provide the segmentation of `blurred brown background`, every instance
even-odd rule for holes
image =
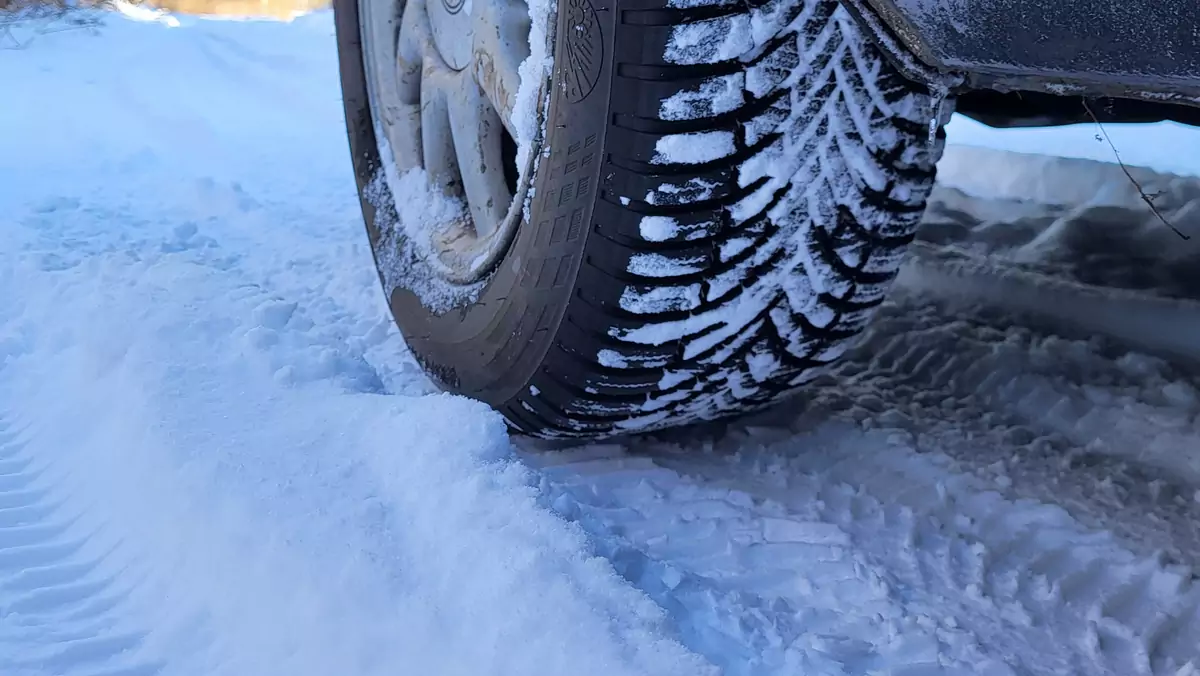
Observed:
[[[323,8],[329,5],[329,0],[151,0],[148,4],[174,12],[187,14],[241,16],[263,16],[285,18],[301,13]]]
[[[143,0],[146,4],[182,14],[212,15],[255,17],[289,18],[297,14],[327,7],[331,0]],[[11,10],[43,5],[53,8],[61,8],[68,3],[63,0],[0,0],[0,11]],[[104,0],[75,0],[74,6],[95,6],[105,4]]]

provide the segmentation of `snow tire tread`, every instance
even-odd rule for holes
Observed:
[[[552,437],[597,437],[708,420],[759,408],[787,396],[842,353],[883,299],[923,211],[944,137],[939,126],[934,143],[927,141],[929,120],[938,114],[936,103],[922,87],[905,81],[861,33],[849,14],[836,2],[825,0],[769,0],[678,8],[642,6],[618,12],[613,90],[639,87],[653,95],[614,103],[605,149],[606,174],[575,287],[560,332],[529,387],[500,408],[523,432]],[[760,29],[774,21],[779,27],[734,55],[704,48],[672,57],[671,41],[697,26],[748,25]],[[694,106],[695,115],[664,115],[664,96],[697,90],[730,75],[743,78],[742,103],[718,113],[703,105]],[[654,152],[666,137],[717,132],[733,135],[732,151],[703,162],[662,161]],[[677,231],[667,238],[647,238],[638,224],[646,217],[673,220]],[[632,261],[648,255],[666,272],[640,273]],[[754,93],[744,83],[753,76],[768,82],[775,80],[767,91]],[[793,67],[789,73],[757,74],[773,60]],[[750,243],[724,255],[723,249],[743,237]],[[630,191],[665,185],[676,189],[675,197],[660,190]],[[706,188],[688,193],[689,182]]]

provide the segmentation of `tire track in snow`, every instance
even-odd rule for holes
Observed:
[[[984,654],[977,637],[915,611],[904,590],[893,584],[889,572],[871,564],[842,527],[809,514],[790,512],[777,503],[760,501],[750,493],[707,485],[655,464],[651,459],[616,455],[560,464],[556,458],[541,458],[548,481],[543,487],[557,511],[592,533],[598,549],[620,573],[651,596],[673,616],[688,647],[709,657],[729,674],[870,673],[874,670],[927,670],[920,673],[973,674],[1013,674],[1008,667]]]
[[[984,355],[970,351],[984,360],[967,367],[962,352],[952,355],[957,362],[929,375],[937,387],[962,393],[967,387],[1033,424],[1056,431],[1089,451],[1130,459],[1200,488],[1200,454],[1194,440],[1200,433],[1200,394],[1196,381],[1200,359],[1200,303],[1188,299],[1160,298],[1144,293],[1083,285],[1026,272],[956,253],[920,247],[902,280],[907,290],[960,304],[964,299],[976,308],[971,314],[978,316],[980,306],[1003,313],[1041,322],[1069,336],[1090,336],[1086,339],[1052,339],[1072,349],[1057,349],[1065,361],[1083,362],[1091,343],[1103,342],[1115,359],[1103,367],[1094,363],[1086,366],[1094,372],[1107,370],[1108,374],[1090,374],[1094,382],[1073,382],[1044,376],[1045,364],[1032,364],[1034,373],[1019,373],[1011,366],[988,370],[1001,360],[1014,361],[1001,343]],[[1027,338],[1032,332],[1019,323],[1003,336],[1006,342],[1027,344],[1039,350],[1046,341]],[[1178,364],[1134,352],[1121,354],[1116,344],[1177,360]],[[1107,392],[1087,387],[1098,380],[1115,383]]]
[[[101,571],[104,557],[86,553],[87,537],[71,532],[72,519],[64,513],[55,486],[44,486],[43,473],[25,452],[19,435],[5,418],[0,416],[0,673],[13,676],[92,674],[110,676],[146,676],[159,673],[160,664],[136,657],[145,634],[122,627],[118,619],[127,594]]]
[[[1160,556],[1134,553],[1109,532],[1088,529],[1056,504],[1008,498],[978,478],[944,469],[936,456],[916,453],[905,441],[880,430],[859,440],[841,430],[818,429],[807,435],[740,451],[739,455],[702,469],[691,459],[676,460],[680,466],[717,482],[741,487],[766,500],[775,499],[798,513],[814,509],[819,518],[841,527],[875,564],[888,571],[899,588],[910,590],[917,611],[950,618],[954,626],[973,631],[991,655],[1004,655],[1020,673],[1182,674],[1200,664],[1200,589],[1190,567],[1164,563]],[[745,471],[766,465],[771,471]],[[743,470],[730,473],[730,464]]]
[[[834,374],[815,384],[806,403],[815,416],[833,414],[864,426],[901,430],[919,447],[937,449],[952,455],[960,470],[985,475],[1016,495],[1070,506],[1073,515],[1092,526],[1113,529],[1143,551],[1162,549],[1174,559],[1200,565],[1200,452],[1194,440],[1200,435],[1200,402],[1196,397],[1196,374],[1190,367],[1122,349],[1101,336],[1081,341],[1044,333],[983,307],[949,312],[936,304],[900,297],[883,309],[877,322]]]
[[[574,457],[533,456],[547,477],[543,487],[553,508],[591,533],[598,549],[622,574],[672,613],[689,647],[720,662],[730,674],[867,673],[884,665],[928,669],[928,673],[999,674],[1187,674],[1200,663],[1200,589],[1189,569],[1130,551],[1108,532],[1089,530],[1056,505],[1006,498],[975,477],[955,473],[881,432],[862,433],[835,423],[794,439],[780,431],[780,442],[764,441],[762,432],[736,434],[707,455],[687,446],[658,445],[630,458],[618,447],[585,450]]]
[[[813,383],[803,404],[815,418],[832,415],[866,427],[892,428],[909,436],[916,447],[937,449],[952,456],[958,470],[983,476],[1011,496],[1061,504],[1088,526],[1113,530],[1142,554],[1162,550],[1172,560],[1200,566],[1200,389],[1195,347],[1183,339],[1199,307],[1187,293],[1194,285],[1193,246],[1182,244],[1136,206],[1066,206],[971,198],[949,189],[936,193],[920,237],[964,248],[937,248],[921,243],[900,275],[897,291],[859,343],[829,375]],[[1180,195],[1168,212],[1181,224],[1195,222],[1200,183],[1179,181],[1167,192]],[[1102,203],[1113,197],[1101,189],[1094,198]],[[1128,288],[1083,283],[1083,278]],[[1129,188],[1122,173],[1114,187]],[[1146,273],[1155,260],[1163,264]]]

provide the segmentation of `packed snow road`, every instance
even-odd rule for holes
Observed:
[[[1172,238],[1107,166],[1066,163],[1054,172],[1007,154],[959,148],[946,159],[937,199],[897,294],[854,352],[802,400],[747,421],[602,445],[555,449],[508,437],[501,419],[479,404],[431,392],[388,318],[366,248],[344,142],[329,15],[315,14],[290,24],[182,22],[177,29],[108,17],[97,30],[33,31],[24,49],[0,50],[0,70],[13,90],[0,113],[0,674],[352,675],[369,674],[1197,674],[1200,666],[1200,428],[1197,244]],[[1150,175],[1171,222],[1200,235],[1200,183]]]

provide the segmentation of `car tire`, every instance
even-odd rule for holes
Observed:
[[[942,129],[952,107],[901,76],[837,0],[563,0],[556,12],[553,67],[543,143],[524,220],[475,297],[449,308],[434,308],[410,288],[389,289],[391,311],[417,361],[443,389],[488,402],[522,433],[551,438],[598,438],[726,417],[762,408],[796,391],[845,351],[886,296],[925,207],[945,138]],[[381,161],[364,78],[358,11],[358,0],[334,0],[349,143],[375,261],[388,257],[379,222],[396,216],[377,190]]]

